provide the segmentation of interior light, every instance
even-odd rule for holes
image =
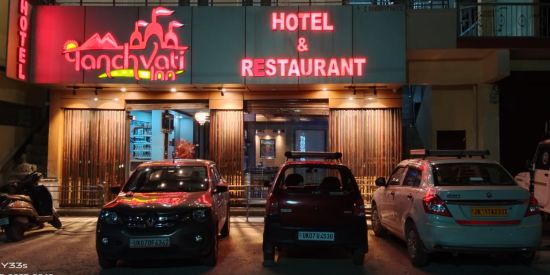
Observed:
[[[352,100],[353,100],[353,97],[350,97],[347,99]]]
[[[172,88],[171,87],[170,92],[175,93],[177,91],[176,88]]]
[[[94,101],[98,101],[98,98],[96,97],[93,98]]]
[[[128,90],[124,87],[123,87],[119,90],[122,92],[126,92]]]
[[[114,101],[119,101],[119,98],[114,98]]]
[[[324,91],[327,91],[327,88],[325,87],[321,89]]]

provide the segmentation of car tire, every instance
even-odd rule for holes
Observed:
[[[537,255],[535,250],[530,250],[532,251],[528,251],[519,253],[519,258],[521,263],[527,265],[531,265],[534,261]]]
[[[383,237],[387,235],[387,230],[382,226],[380,218],[379,213],[375,204],[373,204],[372,209],[371,220],[372,224],[372,228],[375,235],[379,237]]]
[[[228,207],[227,212],[226,220],[225,222],[220,233],[221,237],[228,237],[230,233],[230,222],[229,209]]]
[[[214,234],[209,253],[203,259],[203,264],[207,266],[213,267],[217,264],[218,248],[218,243],[217,234]]]
[[[407,250],[409,258],[412,264],[417,267],[426,266],[429,262],[429,256],[414,224],[410,224],[406,230],[406,238]]]
[[[98,257],[98,262],[101,268],[104,269],[109,269],[115,267],[116,267],[117,261],[116,259],[110,259],[99,256]]]
[[[265,245],[264,244],[263,255],[263,266],[269,267],[275,265],[275,247],[270,245],[267,246],[267,250],[265,247]]]
[[[16,219],[12,219],[11,223],[7,226],[6,230],[6,234],[7,240],[14,242],[20,241],[23,239],[24,235],[25,228],[24,225],[18,222],[14,221]]]
[[[354,265],[363,265],[364,263],[365,254],[365,250],[361,248],[356,248],[358,249],[354,249],[352,253],[352,261]]]

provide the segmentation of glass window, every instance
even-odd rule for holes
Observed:
[[[405,168],[403,167],[400,167],[396,168],[390,177],[388,181],[388,185],[399,185],[404,171],[405,171]]]
[[[485,185],[515,185],[515,182],[508,172],[501,166],[497,164],[487,163],[449,163],[447,164],[438,164],[433,166],[434,180],[436,186],[452,186]]]
[[[422,176],[422,171],[417,168],[411,167],[409,167],[405,176],[403,184],[404,186],[417,187],[420,185]]]
[[[191,192],[206,191],[208,188],[208,177],[206,167],[198,166],[191,166],[169,167],[163,166],[165,167],[153,167],[141,168],[135,171],[123,189],[124,192]]]
[[[354,189],[353,179],[349,171],[340,167],[316,165],[306,165],[295,165],[287,167],[281,174],[279,178],[280,183],[279,185],[280,189],[287,193],[296,193],[319,194],[323,193],[336,194],[342,194],[352,192]]]

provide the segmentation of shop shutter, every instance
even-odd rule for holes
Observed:
[[[331,151],[338,151],[343,153],[342,161],[351,169],[359,185],[362,195],[366,201],[370,201],[375,188],[375,179],[378,177],[384,177],[389,176],[394,166],[402,159],[402,132],[401,109],[331,109],[330,114],[329,131],[330,135],[329,142],[329,147]]]
[[[125,167],[127,152],[127,139],[126,112],[117,110],[85,110],[65,109],[64,114],[64,134],[63,167],[61,186],[61,195],[60,206],[94,207],[103,205],[111,197],[110,190],[111,186],[123,184],[125,177]]]

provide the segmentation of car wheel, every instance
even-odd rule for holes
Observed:
[[[112,268],[116,266],[117,260],[115,259],[110,259],[99,256],[98,257],[98,262],[101,267],[101,268],[106,269]]]
[[[268,244],[267,249],[264,246],[263,253],[263,265],[267,267],[272,266],[275,264],[275,247]]]
[[[19,241],[23,239],[25,229],[23,224],[17,222],[12,220],[13,222],[10,223],[6,229],[6,235],[8,240],[11,241],[15,242]]]
[[[217,234],[214,234],[211,246],[210,251],[205,257],[203,260],[203,263],[204,265],[214,267],[217,263],[218,249],[218,245]]]
[[[519,258],[521,262],[522,263],[528,265],[532,264],[536,257],[536,252],[535,250],[531,250],[531,251],[522,252],[519,254]]]
[[[360,248],[358,248],[353,250],[352,259],[353,264],[356,265],[363,265],[364,261],[365,253],[364,249]]]
[[[429,261],[429,256],[418,233],[413,223],[407,227],[406,234],[406,240],[408,253],[410,261],[413,265],[418,267],[427,265]]]
[[[381,237],[385,236],[387,234],[387,230],[382,226],[380,218],[379,213],[375,204],[373,204],[371,218],[373,231],[376,236]]]
[[[228,207],[227,212],[226,220],[225,222],[220,233],[221,237],[228,237],[230,233],[230,222],[229,209]]]

